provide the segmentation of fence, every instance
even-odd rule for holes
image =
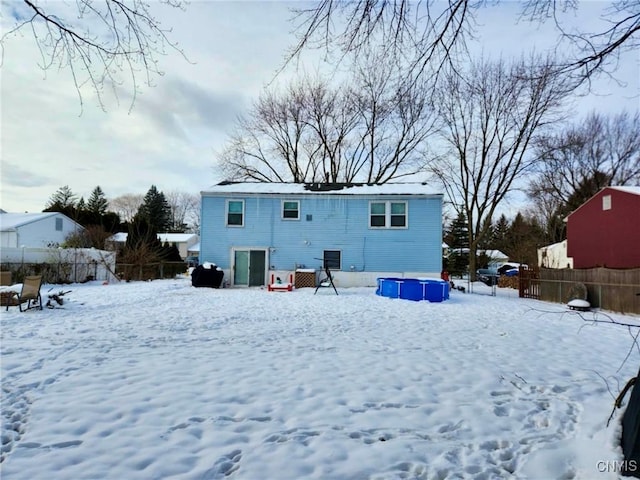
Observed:
[[[44,283],[56,284],[82,282],[90,280],[112,281],[114,278],[112,273],[115,268],[115,252],[90,249],[25,248],[13,248],[3,247],[1,252],[0,265],[0,270],[11,272],[11,283],[21,283],[26,275],[42,275]]]
[[[571,295],[578,288],[586,287],[587,299],[593,307],[624,313],[633,313],[640,314],[640,268],[634,269],[619,270],[604,268],[580,269],[529,269],[532,271],[520,274],[520,297],[537,298],[541,300],[560,303],[567,303]]]
[[[187,266],[185,262],[154,262],[156,263],[136,264],[117,263],[114,270],[119,278],[127,281],[134,280],[147,280],[168,278],[172,278],[187,271]]]

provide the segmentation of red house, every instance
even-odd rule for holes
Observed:
[[[640,268],[640,186],[635,187],[605,187],[570,214],[567,218],[567,255],[573,258],[573,268],[605,267],[610,268]]]

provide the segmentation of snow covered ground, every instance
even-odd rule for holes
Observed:
[[[252,480],[313,479],[572,479],[617,478],[611,463],[621,459],[619,443],[621,409],[606,427],[616,393],[638,369],[639,354],[627,329],[620,326],[586,322],[560,305],[518,299],[516,292],[499,289],[497,297],[453,291],[445,303],[414,302],[375,296],[373,288],[331,289],[269,292],[265,289],[194,289],[187,277],[173,280],[102,285],[98,283],[68,286],[62,307],[21,313],[15,307],[1,314],[2,427],[1,479],[247,479]],[[615,320],[640,323],[639,317],[612,315]]]

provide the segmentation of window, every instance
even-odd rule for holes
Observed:
[[[244,200],[227,200],[227,226],[244,226]]]
[[[299,220],[299,201],[282,201],[282,218],[288,220]]]
[[[55,221],[55,230],[58,231],[62,231],[63,229],[63,219],[61,218],[56,218]]]
[[[390,203],[391,208],[390,223],[391,227],[406,227],[406,203],[402,202],[401,203],[394,202]]]
[[[341,250],[323,250],[324,267],[334,270],[341,270]]]
[[[605,210],[610,210],[611,208],[611,195],[604,195],[602,198],[602,209]]]
[[[386,213],[386,203],[372,202],[370,205],[370,227],[385,227]]]
[[[370,202],[370,228],[407,228],[407,202],[389,202]]]

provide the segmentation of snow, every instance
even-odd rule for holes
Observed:
[[[193,288],[187,276],[178,279],[128,283],[43,286],[43,296],[67,290],[63,305],[53,309],[1,312],[2,430],[2,479],[17,479],[303,479],[482,479],[617,478],[610,465],[622,459],[619,446],[621,408],[606,427],[615,395],[637,371],[638,354],[627,328],[591,321],[596,316],[640,324],[640,317],[568,311],[567,306],[517,298],[516,291],[499,289],[496,297],[452,291],[450,299],[441,303],[415,302],[376,296],[374,288],[322,289],[315,296],[312,288],[276,293],[261,288],[227,289]],[[473,291],[490,293],[491,289],[475,283]]]
[[[412,182],[392,183],[369,185],[356,185],[346,186],[333,190],[316,190],[308,189],[307,186],[312,184],[269,182],[234,182],[228,183],[224,182],[213,186],[201,193],[205,196],[209,194],[281,194],[318,195],[322,196],[333,195],[427,195],[443,196],[442,194],[434,191],[432,187],[424,183]]]

